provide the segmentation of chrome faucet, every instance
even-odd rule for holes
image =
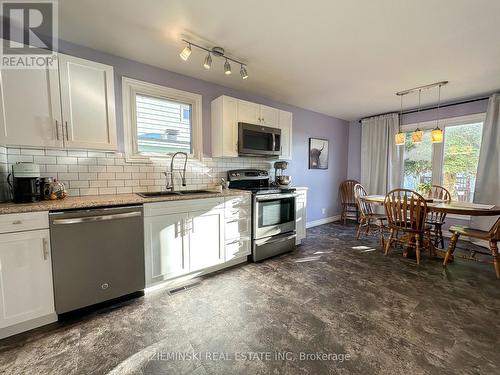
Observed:
[[[166,190],[175,191],[174,184],[174,162],[177,155],[179,154],[183,155],[185,159],[183,169],[179,171],[181,175],[182,186],[186,186],[186,168],[188,156],[187,153],[183,152],[177,152],[172,155],[170,166],[170,171],[168,172],[164,172],[164,174],[167,178]],[[168,175],[170,175],[170,181],[168,181]]]

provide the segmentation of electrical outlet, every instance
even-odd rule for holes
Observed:
[[[326,214],[326,208],[322,208],[322,214]]]

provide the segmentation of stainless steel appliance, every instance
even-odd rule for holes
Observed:
[[[12,173],[7,176],[7,181],[10,188],[13,200],[16,203],[24,203],[35,202],[40,199],[40,170],[39,165],[27,162],[21,162],[12,165]]]
[[[279,157],[281,149],[281,129],[240,122],[238,124],[238,151],[240,155],[252,156],[256,156]]]
[[[229,187],[252,191],[252,252],[251,259],[255,262],[280,254],[290,251],[295,249],[296,226],[295,205],[296,196],[294,188],[278,188],[270,186],[269,176],[268,171],[252,169],[244,169],[242,170],[234,170],[228,171],[228,175]]]
[[[52,254],[55,302],[56,313],[60,314],[133,293],[145,289],[145,281],[143,218],[142,206],[129,206],[125,207],[101,208],[95,209],[53,212],[49,213]]]

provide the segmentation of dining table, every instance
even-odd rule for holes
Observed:
[[[426,198],[426,203],[429,211],[457,215],[473,217],[471,216],[479,216],[483,217],[488,216],[500,216],[500,206],[498,205],[481,204],[468,202],[456,201],[453,200],[449,202],[443,201],[442,199],[430,198]],[[377,205],[383,205],[385,200],[385,195],[366,195],[359,198],[366,202]],[[439,257],[443,257],[446,252],[444,249],[440,249],[434,248],[433,250]],[[473,257],[465,257],[468,259],[473,259]]]

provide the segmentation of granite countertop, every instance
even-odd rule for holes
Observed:
[[[130,205],[156,202],[186,200],[194,199],[211,198],[234,196],[239,196],[250,193],[246,191],[235,189],[231,189],[221,192],[213,192],[201,193],[190,195],[171,195],[165,196],[144,198],[134,193],[124,194],[97,195],[89,196],[70,197],[60,200],[51,200],[28,203],[14,203],[10,202],[4,203],[0,203],[0,214],[6,214],[30,212],[42,211],[61,210],[110,206]]]

